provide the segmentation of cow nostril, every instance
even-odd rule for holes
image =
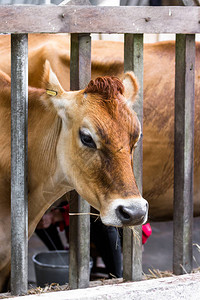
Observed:
[[[122,206],[124,205],[119,205],[116,209],[116,213],[118,218],[120,219],[123,224],[129,224],[134,218],[134,214],[131,208],[130,207]]]
[[[118,209],[119,214],[126,220],[130,220],[130,215],[123,206],[119,206]]]
[[[146,206],[146,203],[143,207],[143,208],[139,206],[129,206],[119,205],[116,209],[116,215],[123,225],[129,226],[138,225],[142,224],[145,218],[147,210],[148,204]]]

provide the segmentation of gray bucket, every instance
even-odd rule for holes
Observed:
[[[49,285],[52,283],[57,283],[61,285],[66,284],[69,280],[69,251],[65,250],[60,250],[58,251],[40,252],[40,253],[33,255],[32,259],[34,263],[35,268],[36,280],[37,286],[43,287],[47,284]],[[90,259],[90,272],[92,267],[93,263],[92,259]]]

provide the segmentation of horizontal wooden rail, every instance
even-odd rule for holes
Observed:
[[[200,7],[133,7],[118,7],[76,6],[20,6],[1,6],[0,13],[0,33],[60,33],[64,32],[73,33],[145,33],[178,33],[187,34],[200,33]]]

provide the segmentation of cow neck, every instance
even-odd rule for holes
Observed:
[[[29,115],[29,149],[28,153],[29,159],[29,228],[29,236],[32,234],[39,221],[47,209],[59,198],[68,191],[72,189],[67,185],[67,181],[59,164],[57,157],[57,146],[60,135],[62,123],[55,111],[47,108],[42,105],[33,106],[32,107],[30,98],[30,105],[31,107]]]

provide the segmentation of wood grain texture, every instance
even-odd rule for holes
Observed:
[[[134,110],[137,114],[141,124],[141,131],[143,128],[143,34],[125,34],[124,55],[124,72],[132,70],[138,78],[140,89],[138,97],[133,106]],[[142,226],[137,226],[133,229],[135,230],[135,235],[132,230],[126,227],[123,232],[123,276],[125,280],[129,281],[134,280],[134,281],[142,279]],[[137,147],[134,152],[134,173],[136,180],[137,185],[141,194],[142,194],[143,166],[143,144],[141,138]]]
[[[191,272],[192,268],[193,255],[192,254],[192,230],[193,208],[193,166],[194,144],[194,97],[195,51],[195,35],[177,35],[176,44],[176,68],[175,91],[175,128],[174,161],[174,245],[173,266],[173,270],[176,275],[178,275]]]
[[[90,270],[89,271],[90,249],[90,215],[78,215],[76,216],[70,216],[70,253],[69,276],[69,284],[71,289],[80,288],[85,288],[89,286]],[[83,89],[89,82],[91,78],[91,39],[90,34],[71,34],[71,48],[70,71],[70,90],[76,90]],[[90,213],[90,205],[84,200],[74,191],[70,193],[72,196],[70,202],[70,212],[81,213]]]
[[[43,33],[55,33],[59,32],[74,33],[93,33],[97,32],[106,33],[187,33],[200,33],[200,7],[194,7],[121,7],[71,6],[44,6],[1,6],[0,15],[0,33]]]
[[[27,257],[28,249],[28,204],[27,161],[27,151],[28,147],[27,143],[28,117],[28,34],[19,34],[17,35],[12,35],[11,40],[12,65],[11,70],[11,150],[11,293],[14,295],[21,295],[27,292],[28,284],[28,261]]]
[[[70,289],[85,288],[89,286],[90,270],[89,271],[90,248],[90,215],[74,215],[70,216],[69,239],[70,245],[69,268],[69,285]],[[90,207],[88,203],[82,199],[75,191],[71,191],[70,194],[70,212],[75,213],[85,213],[90,212]]]

